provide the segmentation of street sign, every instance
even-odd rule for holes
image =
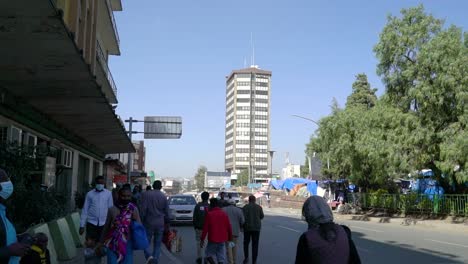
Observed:
[[[146,116],[144,119],[144,139],[179,139],[182,134],[182,117],[160,116]]]

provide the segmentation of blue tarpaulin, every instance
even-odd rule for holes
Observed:
[[[293,189],[296,185],[301,184],[307,184],[307,189],[310,194],[315,195],[317,194],[317,185],[316,181],[314,181],[302,178],[288,178],[284,180],[273,180],[272,179],[271,184],[275,189],[282,190],[287,190],[289,191]]]

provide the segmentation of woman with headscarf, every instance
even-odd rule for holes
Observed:
[[[131,240],[131,224],[133,220],[141,223],[141,221],[137,207],[135,204],[131,203],[132,195],[131,189],[123,187],[119,190],[117,203],[113,207],[109,209],[107,219],[103,231],[103,237],[101,240],[107,249],[107,264],[133,264],[133,252]]]
[[[296,259],[295,264],[323,263],[342,264],[357,264],[361,263],[360,259],[355,246],[351,238],[351,232],[348,227],[333,223],[333,214],[329,206],[323,198],[319,196],[311,196],[305,202],[302,210],[302,214],[308,224],[308,230],[301,235],[297,248]]]

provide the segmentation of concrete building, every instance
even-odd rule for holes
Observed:
[[[121,0],[39,0],[31,1],[19,0],[17,1],[2,1],[0,8],[1,27],[0,32],[0,105],[0,139],[5,143],[14,144],[32,149],[31,155],[39,159],[44,159],[45,167],[43,175],[39,178],[42,183],[67,195],[72,208],[74,192],[84,193],[89,189],[94,177],[104,173],[103,164],[106,154],[134,152],[134,148],[127,136],[123,123],[113,110],[117,100],[117,89],[107,63],[110,55],[120,55],[120,45],[113,12],[122,10]]]
[[[283,180],[288,178],[295,177],[300,177],[301,175],[301,169],[300,171],[301,166],[299,165],[291,164],[287,164],[285,168],[282,169],[282,177],[281,177]]]
[[[263,178],[268,177],[268,171],[270,162],[268,152],[270,149],[270,127],[271,71],[262,70],[255,66],[248,68],[239,70],[235,70],[226,78],[226,111],[225,134],[225,169],[232,174],[238,174],[244,170],[249,170],[249,174],[253,178]]]

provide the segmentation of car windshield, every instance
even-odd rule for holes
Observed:
[[[185,196],[183,197],[171,197],[169,200],[169,205],[195,205],[196,203],[196,201],[193,197],[189,196]]]
[[[230,196],[233,198],[238,198],[239,196],[239,194],[237,193],[225,193],[225,197],[228,198]],[[219,197],[221,196],[219,195],[218,195]]]

